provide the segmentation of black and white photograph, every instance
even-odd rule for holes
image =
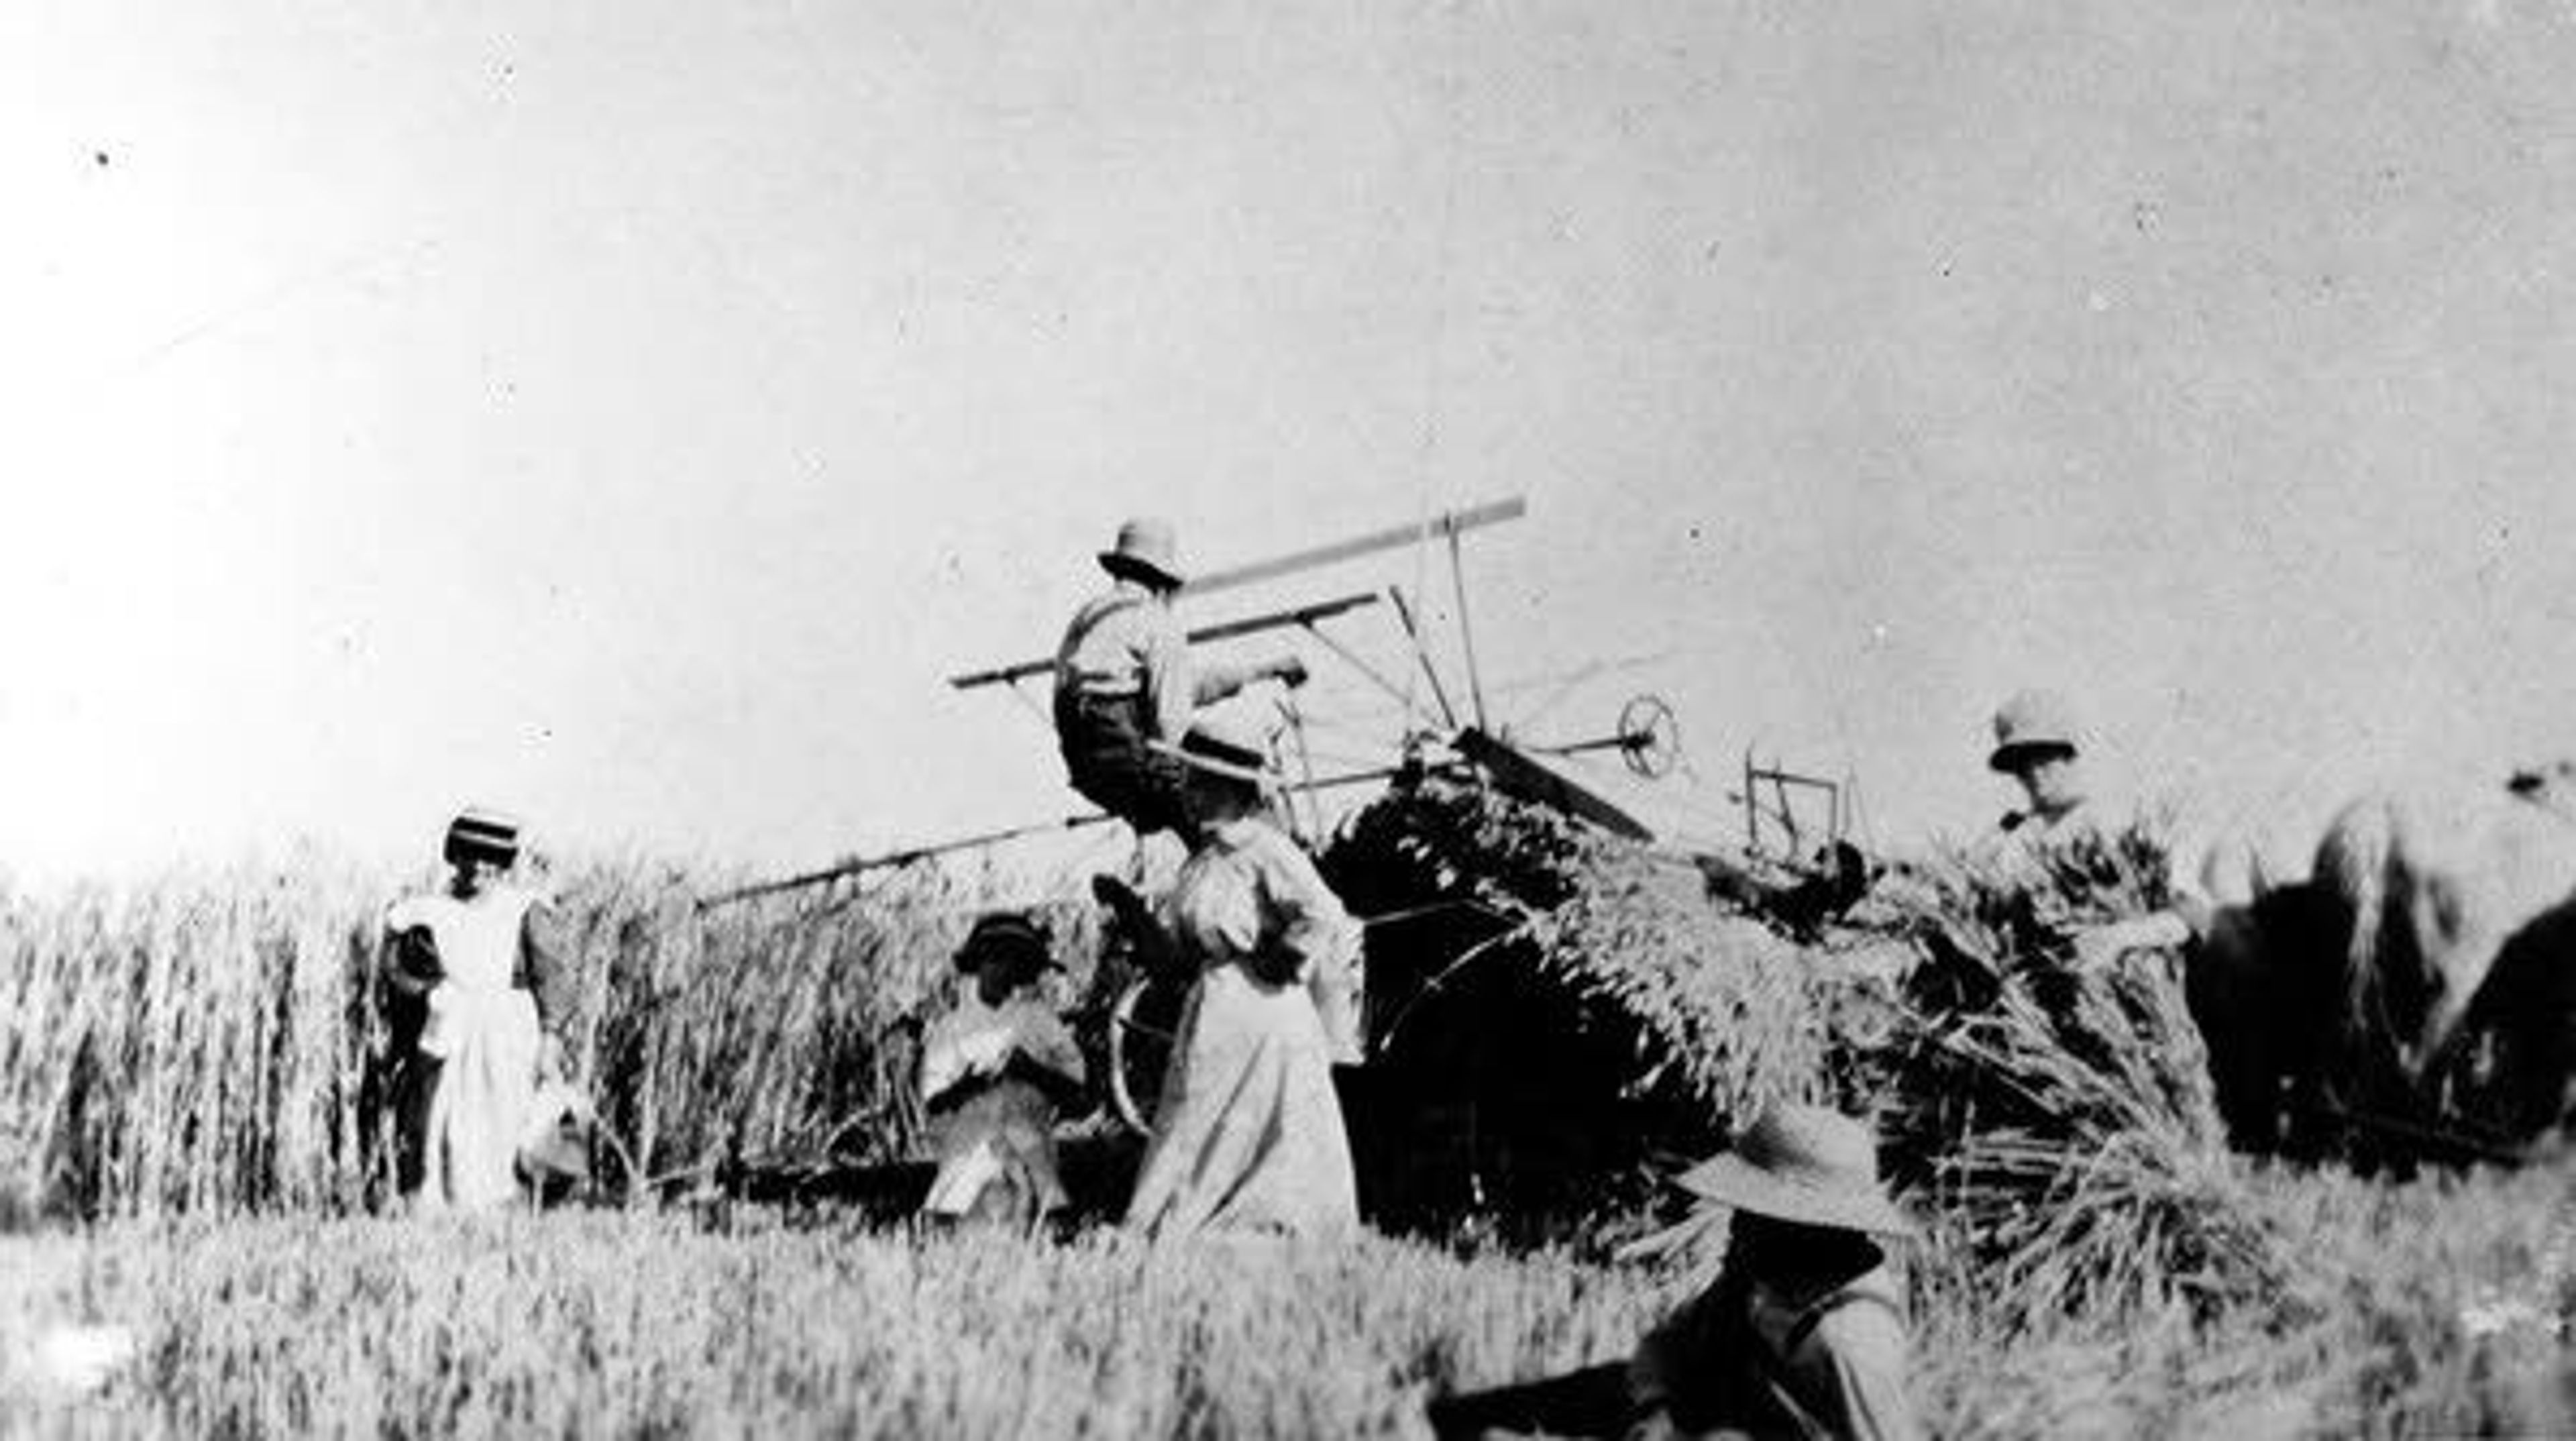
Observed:
[[[0,1228],[0,1437],[1857,1438],[2576,1437],[2576,0],[1636,0],[455,0],[109,0],[0,10]]]

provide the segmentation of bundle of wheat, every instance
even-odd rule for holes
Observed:
[[[1709,904],[1699,873],[1549,811],[1464,783],[1436,779],[1392,791],[1358,815],[1321,858],[1325,875],[1357,913],[1403,918],[1371,926],[1367,960],[1375,1055],[1361,1080],[1355,1119],[1365,1201],[1381,1220],[1432,1224],[1467,1212],[1504,1219],[1525,1232],[1650,1201],[1663,1165],[1722,1140],[1728,1119],[1778,1097],[1818,1095],[1829,1085],[1828,1051],[1813,969],[1795,946],[1757,923]]]
[[[2179,953],[2135,950],[2108,965],[2078,965],[2068,943],[2079,928],[2135,917],[2169,904],[2161,823],[2145,817],[2124,829],[2044,845],[2013,867],[1954,852],[1931,859],[1894,909],[1922,949],[1907,1016],[1880,1055],[1893,1086],[1887,1110],[1891,1164],[1993,1279],[2045,1310],[2151,1307],[2177,1296],[2204,1312],[2242,1302],[2296,1309],[2287,1239],[2246,1190],[2240,1163],[2227,1152],[2200,1036],[2185,1003]]]

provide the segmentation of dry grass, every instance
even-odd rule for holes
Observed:
[[[1560,1252],[1462,1258],[1430,1246],[1377,1239],[1337,1248],[1213,1247],[1150,1251],[1108,1233],[1059,1244],[773,1224],[748,1213],[713,1231],[676,1214],[590,1213],[419,1226],[372,1220],[275,1219],[118,1226],[81,1236],[0,1237],[0,1432],[74,1426],[101,1434],[1215,1436],[1419,1436],[1419,1403],[1436,1386],[1497,1384],[1615,1357],[1680,1293],[1682,1271],[1587,1264]],[[2392,1187],[2334,1173],[2247,1172],[2247,1197],[2293,1237],[2292,1260],[2331,1304],[2290,1319],[2245,1302],[2202,1316],[2189,1307],[2078,1306],[1998,1282],[1968,1248],[1939,1243],[1913,1267],[1917,1397],[1935,1434],[1952,1437],[2568,1434],[2563,1329],[2576,1315],[2576,1221],[2567,1174],[2478,1175]],[[32,1335],[64,1320],[120,1320],[139,1331],[140,1360],[96,1398],[49,1396],[24,1364]]]
[[[122,1318],[141,1327],[142,1361],[86,1412],[111,1428],[193,1435],[346,1434],[487,1435],[580,1434],[1355,1437],[1408,1435],[1431,1385],[1566,1367],[1623,1349],[1662,1298],[1649,1286],[1554,1259],[1464,1261],[1390,1241],[1311,1251],[1256,1247],[1154,1253],[1110,1235],[1062,1246],[988,1237],[953,1240],[774,1226],[707,1235],[669,1217],[593,1215],[426,1228],[379,1222],[272,1221],[102,1235],[73,1246],[0,1241],[0,1263],[35,1277],[24,1301],[0,1305],[0,1343],[49,1316]],[[25,1386],[15,1416],[0,1401],[0,1428],[40,1418],[41,1401]]]
[[[313,864],[294,876],[245,872],[187,876],[139,889],[84,888],[45,905],[14,898],[0,912],[0,971],[9,989],[0,1008],[0,1113],[9,1118],[7,1189],[28,1205],[141,1212],[343,1205],[355,1198],[366,1025],[361,984],[367,895],[348,873]]]
[[[368,981],[381,906],[422,877],[369,876],[308,857],[290,869],[173,874],[147,886],[85,888],[56,899],[0,901],[0,1220],[15,1212],[121,1216],[358,1209],[382,1191],[382,1157],[371,1133],[372,1090],[386,1040]],[[576,1027],[603,1118],[649,1175],[672,1179],[777,1157],[873,1159],[904,1151],[919,1131],[909,1087],[915,1037],[984,887],[932,871],[884,877],[856,904],[807,895],[698,914],[692,876],[633,860],[579,865],[554,884],[583,978]],[[1076,987],[1089,974],[1081,935],[1067,942]]]
[[[0,1238],[0,1430],[60,1427],[168,1434],[472,1434],[1409,1435],[1430,1385],[1492,1383],[1619,1355],[1689,1272],[1584,1263],[1561,1251],[1473,1258],[1382,1240],[1345,1251],[1146,1253],[1108,1236],[1059,1247],[742,1223],[714,1231],[650,1210],[424,1228],[346,1217],[371,1195],[363,1106],[379,1032],[361,985],[376,907],[398,886],[308,859],[289,872],[228,872],[0,907],[0,1223],[15,1224],[38,1200],[126,1220],[87,1235]],[[2074,854],[2034,888],[1951,858],[1878,920],[1926,953],[1904,1024],[1851,1034],[1784,943],[1716,914],[1649,864],[1543,828],[1463,811],[1443,824],[1503,827],[1472,846],[1419,824],[1379,853],[1362,910],[1405,896],[1475,895],[1500,916],[1529,989],[1496,990],[1495,1005],[1554,995],[1609,1035],[1606,1117],[1671,1118],[1653,1098],[1682,1096],[1702,1129],[1763,1095],[1824,1085],[1881,1106],[1933,1236],[1914,1268],[1920,1396],[1939,1435],[2566,1433],[2563,1333],[2576,1315],[2576,1184],[2563,1170],[2386,1183],[2257,1167],[2224,1153],[2168,957],[2081,975],[2064,966],[2064,927],[2158,904],[2149,835]],[[897,878],[852,905],[804,897],[697,915],[689,875],[633,861],[577,867],[557,886],[586,964],[581,1021],[606,1117],[654,1173],[699,1173],[744,1159],[895,1155],[911,1142],[909,1036],[983,887],[932,875]],[[83,1315],[137,1325],[144,1357],[102,1396],[74,1406],[25,1386],[28,1337]],[[1087,985],[1088,936],[1073,935],[1069,995]]]

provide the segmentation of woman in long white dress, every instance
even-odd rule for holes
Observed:
[[[1332,1064],[1360,1060],[1358,928],[1294,842],[1270,819],[1266,803],[1268,750],[1257,733],[1227,717],[1208,716],[1195,723],[1182,749],[1190,763],[1188,799],[1197,835],[1162,917],[1182,960],[1197,972],[1126,1221],[1157,1235],[1249,1230],[1312,1236],[1351,1231],[1358,1219],[1350,1149],[1332,1077]]]
[[[516,822],[476,809],[456,818],[443,849],[452,874],[446,890],[399,900],[386,914],[387,963],[397,1076],[395,1088],[398,1190],[415,1210],[490,1210],[520,1199],[519,1149],[537,1126],[539,1081],[563,1070],[560,1028],[566,1018],[565,971],[546,935],[544,900],[538,892],[507,880],[519,854]]]

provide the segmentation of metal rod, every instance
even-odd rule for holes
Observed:
[[[794,876],[744,886],[699,899],[697,907],[700,912],[747,899],[823,884],[846,877],[963,850],[992,845],[1043,833],[1075,829],[1112,820],[1107,813],[1093,812],[1064,817],[1058,820],[996,830],[954,840],[855,858]]]
[[[1448,535],[1448,548],[1464,658],[1477,727],[1487,729],[1486,709],[1470,621],[1458,533],[1453,529]]]
[[[1419,704],[1382,673],[1337,639],[1311,623],[1303,628],[1339,658],[1393,699],[1404,705],[1408,717],[1419,712]]]
[[[695,905],[700,913],[744,900],[822,884],[874,870],[1052,832],[1070,830],[1108,822],[1114,818],[1107,813],[1082,813],[1053,821],[996,830],[962,838],[858,858],[794,876],[747,885],[701,898]],[[1329,776],[1282,786],[1283,792],[1303,794],[1390,779],[1404,772],[1401,766],[1390,766]]]
[[[1311,629],[1315,622],[1378,603],[1379,597],[1375,592],[1363,592],[1296,608],[1262,614],[1198,628],[1186,634],[1192,644],[1222,640],[1296,625]],[[1056,663],[1051,656],[953,676],[949,682],[956,689],[967,690],[1011,682],[1051,671]]]
[[[1320,791],[1390,779],[1403,773],[1404,768],[1400,766],[1388,766],[1322,778],[1309,783],[1303,788],[1312,791]]]
[[[1307,803],[1308,844],[1320,842],[1322,834],[1322,819],[1320,804],[1314,793],[1315,778],[1313,758],[1300,708],[1291,697],[1283,702],[1282,709],[1288,719],[1295,742],[1300,765],[1302,784],[1300,788]],[[1294,796],[1290,801],[1290,813],[1293,820],[1295,813]]]
[[[1430,686],[1445,729],[1455,730],[1458,724],[1455,711],[1448,698],[1437,671],[1432,663],[1411,607],[1400,587],[1390,586],[1387,593],[1396,609],[1400,623],[1412,646],[1416,659]]]
[[[1527,511],[1524,499],[1518,496],[1437,515],[1425,520],[1195,577],[1179,592],[1185,596],[1196,596],[1311,569],[1445,535],[1453,540],[1459,532],[1519,518]]]
[[[1756,775],[1752,749],[1748,746],[1744,760],[1744,778],[1742,794],[1746,815],[1748,853],[1759,854],[1760,848],[1759,823],[1760,817],[1758,796],[1756,790]]]
[[[1624,733],[1600,738],[1548,746],[1524,746],[1535,753],[1564,756],[1610,749],[1633,751],[1643,749],[1648,743],[1644,737]]]

